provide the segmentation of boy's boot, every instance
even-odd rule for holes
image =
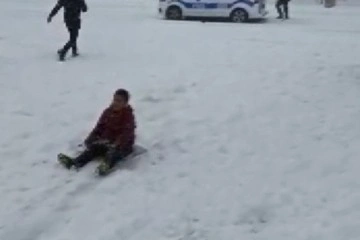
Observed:
[[[76,164],[74,164],[74,159],[64,154],[60,153],[59,155],[58,153],[58,162],[64,166],[65,168],[69,169]]]

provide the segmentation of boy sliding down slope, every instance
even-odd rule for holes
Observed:
[[[131,153],[132,153],[135,140],[135,134],[136,124],[133,109],[129,103],[129,93],[124,89],[119,89],[114,93],[113,100],[110,106],[104,110],[95,127],[86,139],[85,142],[86,149],[80,155],[73,159],[62,154],[59,155],[59,161],[66,167],[70,169],[73,166],[77,168],[81,168],[96,157],[104,157],[104,160],[98,168],[100,174],[104,173],[104,174],[113,168],[116,162],[124,158]]]

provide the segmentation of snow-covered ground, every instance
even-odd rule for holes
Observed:
[[[223,240],[360,240],[360,184],[359,180],[360,158],[360,4],[350,0],[344,1],[336,8],[326,9],[312,1],[291,2],[291,20],[283,22],[275,20],[276,13],[271,2],[269,20],[265,23],[239,24],[191,21],[171,22],[157,19],[157,2],[134,0],[88,0],[89,11],[84,17],[79,43],[82,56],[64,63],[57,62],[55,52],[67,39],[60,12],[49,26],[45,19],[54,1],[36,0],[0,0],[0,129],[0,240]],[[138,123],[138,142],[150,151],[127,165],[123,169],[100,181],[93,176],[94,162],[78,173],[65,171],[56,163],[56,155],[82,140],[93,126],[103,108],[107,106],[115,89],[121,87],[130,89]]]

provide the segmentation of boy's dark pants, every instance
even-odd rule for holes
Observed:
[[[277,0],[276,5],[277,10],[279,15],[279,17],[283,18],[285,13],[285,18],[288,18],[289,17],[288,12],[288,6],[289,0]],[[284,12],[282,11],[281,6],[283,7],[284,11]]]
[[[74,163],[77,168],[81,168],[82,167],[95,158],[100,157],[105,157],[105,160],[109,165],[111,169],[116,163],[116,162],[120,161],[124,159],[128,153],[124,153],[117,149],[108,145],[102,144],[93,144],[88,146],[88,148],[77,157],[74,159]]]
[[[69,28],[68,26],[69,36],[69,40],[64,46],[62,50],[62,54],[63,52],[64,56],[71,47],[73,55],[77,54],[78,53],[77,46],[77,40],[79,33],[79,29],[77,28]]]
[[[60,51],[60,55],[61,54],[63,58],[71,47],[72,50],[72,54],[74,55],[76,55],[78,54],[77,41],[79,34],[80,29],[81,27],[81,23],[80,19],[76,20],[66,22],[66,26],[69,33],[69,39],[68,41]]]

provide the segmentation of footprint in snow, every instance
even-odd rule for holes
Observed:
[[[161,99],[153,96],[147,96],[142,99],[143,102],[158,103],[162,101]]]
[[[12,114],[20,116],[31,117],[33,116],[33,114],[22,110],[15,110],[17,111],[13,111]]]
[[[241,213],[239,217],[234,223],[234,225],[245,225],[250,226],[250,232],[253,233],[258,233],[264,229],[266,225],[270,220],[271,216],[269,209],[263,206],[259,206],[261,207],[255,207],[248,210],[243,213]]]
[[[187,90],[185,86],[180,86],[176,87],[173,91],[175,93],[185,93]]]

